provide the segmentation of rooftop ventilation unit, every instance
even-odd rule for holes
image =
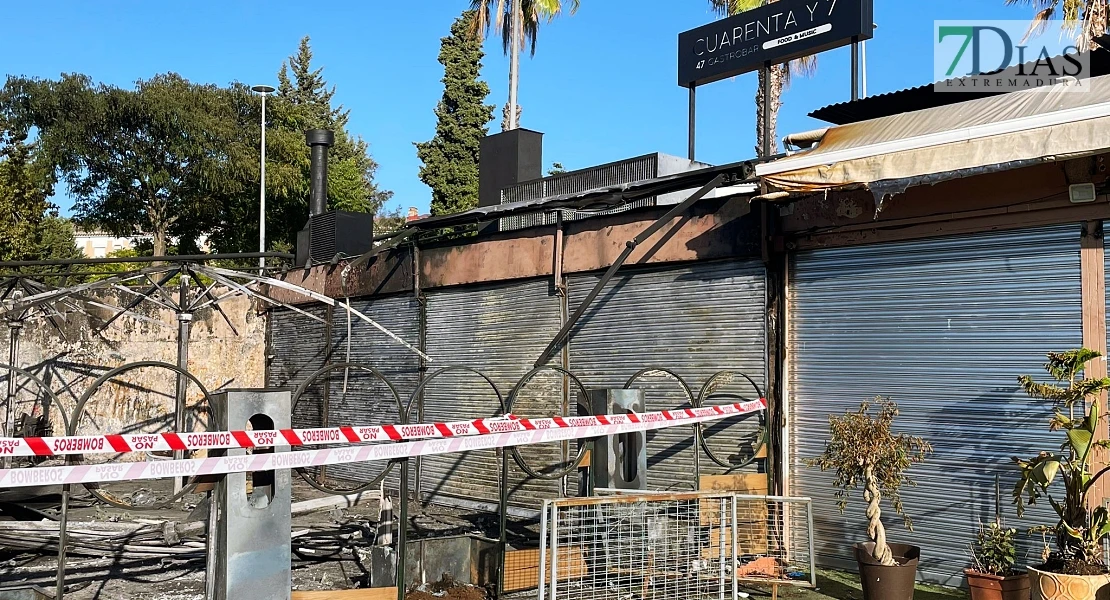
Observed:
[[[501,192],[501,204],[582,192],[592,189],[654,178],[706,167],[711,165],[661,153],[653,153],[612,163],[523,182],[504,188]],[[565,209],[560,211],[564,220],[579,220],[595,216],[618,213],[636,208],[676,204],[686,197],[685,191],[653,197],[643,198],[615,208],[597,211]],[[515,230],[556,223],[558,216],[557,212],[535,213],[499,219],[499,230],[504,231]]]

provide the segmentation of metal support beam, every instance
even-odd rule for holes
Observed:
[[[418,302],[422,296],[421,283],[421,264],[420,247],[414,238],[411,253],[413,274],[413,296]]]
[[[98,334],[103,331],[110,325],[123,315],[129,313],[152,294],[159,291],[164,284],[170,281],[178,272],[172,270],[156,282],[152,281],[152,285],[144,291],[139,294],[128,304],[111,317],[95,330],[93,334]],[[178,306],[179,310],[185,308],[182,306]],[[147,279],[150,279],[148,275]]]
[[[55,600],[60,600],[64,597],[65,579],[66,549],[68,542],[67,528],[68,524],[68,515],[69,503],[71,492],[71,484],[66,483],[62,487],[62,493],[60,514],[59,521],[59,536],[56,572],[56,587]],[[65,464],[71,464],[71,456],[66,456]]]
[[[409,458],[401,458],[400,487],[400,506],[396,558],[396,574],[397,600],[405,600],[407,588],[406,564],[409,497],[408,491],[409,481]]]
[[[18,363],[19,336],[23,325],[20,320],[8,320],[9,332],[9,350],[8,365],[9,365],[6,397],[5,402],[5,422],[4,437],[14,437],[14,421],[15,399],[17,389],[14,368]],[[11,456],[6,456],[2,463],[4,468],[11,468],[12,460]]]
[[[418,319],[418,347],[421,353],[427,353],[427,303],[421,287],[417,285],[414,289],[414,298],[417,303]],[[414,466],[414,481],[412,485],[412,498],[416,501],[418,510],[423,511],[422,483],[423,465],[421,457],[417,457]],[[406,422],[412,422],[412,410],[416,410],[416,423],[424,423],[424,395],[422,387],[420,391],[415,397],[411,398],[406,409]],[[421,263],[418,240],[413,239],[414,273],[415,283],[419,283],[420,279],[419,267]],[[428,373],[428,360],[422,355],[419,359],[419,376],[422,382]]]
[[[563,275],[564,241],[564,233],[563,211],[560,210],[555,213],[556,219],[554,235],[553,260],[553,282],[555,291],[557,295],[565,295],[566,291],[565,279]]]
[[[696,124],[696,86],[689,87],[688,126],[688,158],[691,162],[695,161],[695,152],[696,146],[695,142]]]
[[[634,238],[626,243],[626,247],[565,323],[534,364],[535,368],[544,365],[552,356],[559,345],[568,337],[571,330],[604,287],[637,247],[653,235],[676,216],[683,213],[703,198],[711,191],[726,181],[726,174],[719,174],[646,228]]]
[[[179,281],[179,293],[178,304],[180,311],[177,315],[178,324],[177,351],[177,366],[188,371],[188,350],[191,325],[193,314],[185,309],[189,306],[189,276],[182,272]],[[179,373],[176,379],[176,386],[174,432],[185,432],[185,420],[188,380]],[[184,484],[184,478],[175,478],[173,489],[174,494],[179,493]],[[175,460],[184,458],[184,451],[175,450],[173,454]]]
[[[554,282],[556,294],[559,300],[560,316],[561,323],[565,323],[569,315],[569,292],[566,278],[563,269],[565,245],[565,234],[563,216],[563,211],[557,211],[555,243],[553,250],[555,256],[554,275]],[[570,416],[570,381],[565,372],[561,378],[561,416]],[[561,344],[561,368],[570,371],[570,349],[569,344]],[[564,465],[570,460],[570,440],[560,443],[561,455]],[[569,474],[564,474],[560,481],[560,494],[566,496],[568,487]]]
[[[851,100],[855,101],[859,99],[859,86],[860,60],[859,42],[858,37],[853,37],[851,44]]]
[[[497,451],[500,464],[499,483],[499,526],[498,549],[499,559],[497,568],[496,593],[495,597],[499,600],[503,597],[505,580],[505,566],[507,551],[507,527],[509,472],[508,461],[509,453],[507,448],[502,447]]]

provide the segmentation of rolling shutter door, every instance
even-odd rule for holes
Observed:
[[[365,321],[348,313],[343,307],[333,308],[331,364],[351,362],[377,369],[394,387],[404,407],[420,379],[420,357]],[[334,425],[372,425],[400,423],[400,415],[392,395],[380,379],[365,371],[337,369],[329,374],[328,389],[329,424]],[[420,332],[420,306],[410,294],[350,300],[351,306],[407,342],[418,347]],[[386,467],[384,460],[328,467],[328,476],[356,482],[372,480]],[[394,490],[399,486],[399,468],[395,467],[385,482]],[[348,324],[350,328],[350,344],[348,356]]]
[[[267,386],[272,387],[282,387],[295,388],[305,381],[311,374],[326,365],[328,346],[328,325],[285,307],[269,311],[269,351],[270,359],[267,371]],[[314,427],[320,424],[324,386],[320,383],[306,391],[292,416],[292,427]],[[297,307],[304,312],[326,320],[328,315],[327,307],[321,303]]]
[[[1027,457],[1058,447],[1062,436],[1047,429],[1052,406],[1026,397],[1015,378],[1026,373],[1043,380],[1045,353],[1079,347],[1081,343],[1081,299],[1078,225],[1052,227],[800,252],[792,260],[788,298],[788,434],[790,447],[790,494],[814,498],[817,563],[855,569],[850,546],[866,536],[862,491],[853,494],[843,515],[837,510],[831,474],[805,467],[803,460],[821,454],[828,437],[828,416],[858,409],[860,402],[879,395],[892,397],[902,410],[894,430],[924,437],[934,445],[934,455],[908,472],[917,485],[901,490],[905,508],[914,521],[914,533],[907,532],[888,506],[883,507],[889,540],[922,546],[921,577],[941,584],[958,585],[969,560],[968,549],[980,521],[993,519],[995,475],[1000,474],[1004,511],[1010,525],[1021,529],[1056,520],[1047,502],[1033,508],[1018,522],[1008,498],[1017,474],[1011,456]],[[1039,538],[1019,535],[1018,565],[1039,563]]]
[[[510,390],[531,367],[535,360],[561,327],[560,299],[553,294],[551,280],[545,279],[428,291],[427,296],[427,351],[434,361],[428,367],[429,374],[443,367],[459,365],[477,369],[490,378],[507,400]],[[498,501],[499,464],[494,449],[424,457],[421,464],[421,487],[424,493],[445,502],[455,498],[492,502]],[[483,379],[468,373],[448,373],[437,377],[424,391],[423,410],[425,422],[454,421],[496,416],[501,413],[496,397]],[[527,388],[529,401],[513,409],[522,416],[548,416],[562,413],[562,382],[552,377],[542,377]],[[510,463],[510,503],[538,510],[544,499],[559,497],[558,481],[527,480],[515,464]],[[523,447],[522,452],[534,469],[559,461],[558,445]]]
[[[570,343],[571,369],[588,388],[622,387],[634,373],[649,366],[673,370],[688,383],[694,394],[716,371],[739,370],[765,386],[765,269],[759,260],[704,263],[666,268],[628,269],[610,280],[574,328]],[[692,428],[676,427],[648,432],[648,488],[654,490],[688,490],[696,488]],[[667,410],[687,405],[687,398],[675,381],[658,378],[640,379],[634,386],[644,388],[648,411]],[[721,428],[707,438],[720,456],[732,454],[756,428],[756,417],[746,417],[742,422]],[[572,312],[600,279],[600,274],[582,274],[568,278]],[[757,397],[749,384],[737,382],[728,385],[726,391],[752,399]],[[700,460],[702,474],[719,473],[722,469],[703,456]]]

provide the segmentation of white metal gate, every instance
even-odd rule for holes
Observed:
[[[546,501],[541,524],[539,600],[571,598],[578,600],[678,600],[739,598],[740,587],[751,584],[816,586],[816,573],[813,560],[812,509],[809,499],[713,492],[695,493],[633,493]]]

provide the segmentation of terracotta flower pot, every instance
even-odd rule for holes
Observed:
[[[1092,575],[1069,575],[1042,571],[1035,567],[1029,567],[1029,575],[1032,600],[1110,600],[1110,574]]]
[[[970,589],[971,600],[1030,600],[1030,588],[1029,575],[1025,573],[1007,576],[1006,577],[978,572],[972,569],[965,569],[965,573]]]
[[[893,566],[884,566],[873,558],[872,553],[875,543],[855,543],[855,553],[858,565],[864,600],[913,600],[915,577],[920,555],[920,548],[903,544],[888,544],[897,564]]]

